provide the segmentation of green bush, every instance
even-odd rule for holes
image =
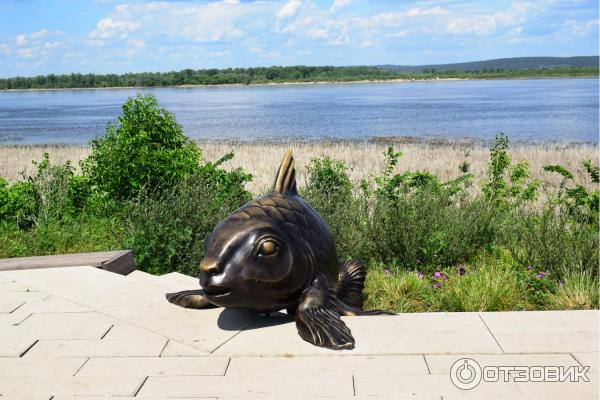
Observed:
[[[139,204],[132,208],[130,217],[131,229],[126,245],[133,250],[138,268],[151,273],[160,274],[177,271],[194,276],[198,273],[198,265],[204,254],[203,241],[220,220],[250,199],[250,195],[244,188],[245,183],[252,178],[239,169],[229,171],[219,168],[220,164],[234,156],[230,154],[215,163],[209,163],[203,166],[195,173],[186,177],[169,191],[164,191],[158,195],[152,194],[143,196]]]
[[[313,158],[307,167],[307,178],[306,185],[302,192],[303,196],[328,224],[333,236],[336,240],[336,246],[338,255],[341,259],[360,258],[365,245],[364,226],[366,221],[360,201],[353,194],[353,187],[348,175],[348,167],[345,163],[333,160],[329,157]]]
[[[38,212],[38,203],[35,189],[31,182],[17,182],[9,186],[4,179],[0,178],[0,222],[5,222],[12,223],[21,228],[26,229],[32,227],[36,221]]]
[[[123,106],[123,115],[119,116],[117,126],[109,125],[105,136],[91,142],[92,153],[83,164],[83,169],[93,185],[100,191],[107,192],[110,198],[119,201],[137,198],[142,191],[156,191],[160,188],[170,188],[188,175],[197,171],[201,156],[201,152],[193,142],[183,134],[182,127],[176,121],[174,115],[163,109],[158,108],[156,98],[149,94],[139,95],[135,98],[130,98]]]

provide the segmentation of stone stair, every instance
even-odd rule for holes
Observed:
[[[123,276],[91,266],[0,271],[0,394],[5,400],[31,398],[48,400],[76,395],[89,399],[110,396],[124,398],[321,398],[404,398],[431,399],[464,397],[504,399],[598,398],[599,315],[597,310],[585,311],[474,313],[427,313],[369,317],[343,317],[356,338],[355,350],[338,352],[315,347],[299,339],[294,322],[283,313],[267,318],[242,311],[225,309],[187,310],[168,303],[164,297],[166,292],[198,288],[198,279],[177,273],[155,276],[138,270]],[[590,366],[590,383],[541,384],[506,382],[494,384],[486,383],[467,393],[452,386],[448,373],[453,362],[462,357],[468,357],[490,365],[515,365]]]

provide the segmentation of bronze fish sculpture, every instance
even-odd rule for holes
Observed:
[[[205,241],[205,256],[200,265],[200,289],[167,294],[168,301],[182,307],[199,309],[216,306],[244,309],[253,312],[267,314],[284,309],[291,315],[295,315],[296,327],[301,338],[317,346],[335,349],[353,349],[355,342],[350,330],[339,316],[391,314],[380,310],[363,311],[362,293],[366,276],[366,272],[362,264],[355,260],[338,264],[334,241],[326,223],[318,214],[297,192],[293,154],[289,150],[285,155],[278,170],[272,192],[245,204],[219,223]]]

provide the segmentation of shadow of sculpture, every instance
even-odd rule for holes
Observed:
[[[250,330],[289,323],[294,321],[293,316],[280,312],[273,313],[268,317],[262,316],[240,309],[224,308],[218,317],[217,324],[219,328],[228,331]]]

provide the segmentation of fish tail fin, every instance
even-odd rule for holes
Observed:
[[[295,162],[290,149],[285,154],[282,160],[275,179],[273,190],[273,192],[277,192],[283,194],[290,194],[294,195],[297,194],[296,181]]]
[[[335,290],[335,296],[344,303],[352,307],[362,309],[363,305],[363,298],[362,294],[366,277],[366,271],[362,263],[357,260],[352,260],[341,263],[339,270],[339,280]]]

